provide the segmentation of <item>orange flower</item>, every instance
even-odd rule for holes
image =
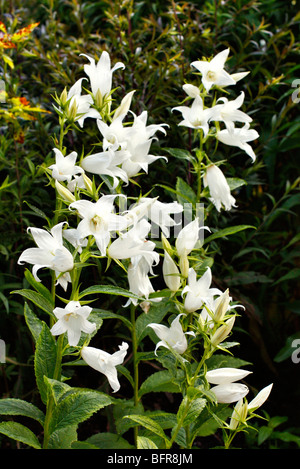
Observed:
[[[16,48],[16,44],[15,43],[19,42],[27,38],[32,31],[37,27],[39,23],[33,23],[27,26],[16,31],[15,33],[11,34],[7,33],[7,31],[6,27],[3,22],[0,22],[0,49],[9,49]]]

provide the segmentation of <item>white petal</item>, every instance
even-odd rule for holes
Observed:
[[[209,371],[206,374],[206,378],[210,384],[218,384],[231,383],[236,381],[242,379],[252,373],[251,371],[241,369],[226,367],[222,368],[220,368]]]

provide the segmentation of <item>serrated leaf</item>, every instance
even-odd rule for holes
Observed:
[[[156,445],[150,438],[141,436],[138,436],[137,439],[137,449],[158,449]]]
[[[38,318],[35,314],[30,308],[26,302],[25,301],[24,310],[24,315],[26,323],[32,335],[35,342],[37,341],[43,327],[44,322]]]
[[[170,303],[163,301],[156,305],[152,305],[150,309],[147,313],[143,313],[139,315],[136,321],[136,336],[138,344],[147,334],[151,332],[151,328],[147,328],[148,324],[152,323],[160,323],[168,312],[169,312],[171,307]]]
[[[44,380],[44,377],[50,378],[54,378],[54,373],[56,362],[56,343],[47,325],[44,322],[42,330],[36,344],[35,359],[34,363],[36,380],[39,391],[41,395],[42,400],[46,405],[47,401],[47,385]]]
[[[174,376],[170,372],[166,370],[162,370],[155,373],[147,377],[140,387],[139,392],[139,396],[140,398],[145,394],[152,392],[170,392],[177,393],[181,391],[178,385],[174,383]]]
[[[203,410],[205,407],[207,402],[206,399],[201,398],[197,398],[193,400],[193,401],[189,403],[189,399],[185,396],[180,406],[178,412],[177,417],[178,423],[181,419],[183,421],[182,422],[181,426],[185,427],[183,426],[189,425],[194,422]]]
[[[28,269],[25,269],[25,271],[24,275],[29,284],[38,292],[46,298],[49,303],[53,304],[53,298],[51,292],[40,282],[36,281],[36,280],[32,274]]]
[[[106,406],[112,404],[112,400],[108,395],[99,392],[82,389],[77,389],[77,392],[72,393],[66,397],[63,398],[53,410],[52,416],[49,428],[50,434],[60,429],[68,427],[72,425],[76,425],[88,419],[96,412]]]
[[[70,425],[70,426],[58,429],[51,434],[47,445],[47,449],[72,449],[73,447],[73,443],[76,442],[78,437],[77,432],[77,425]]]
[[[0,400],[0,415],[19,415],[31,418],[37,421],[43,425],[45,417],[43,412],[38,408],[34,405],[29,402],[25,401],[21,399],[11,398],[4,398]]]
[[[187,150],[178,148],[164,148],[164,151],[166,151],[172,156],[178,159],[182,160],[186,160],[191,162],[195,162],[196,160],[194,156]]]
[[[127,415],[122,418],[126,419],[130,419],[137,424],[142,426],[151,432],[162,438],[167,442],[168,440],[163,430],[160,425],[149,417],[147,417],[143,415]]]
[[[176,186],[176,190],[178,202],[183,205],[186,204],[190,204],[195,205],[197,201],[197,196],[191,186],[185,182],[182,178],[178,177],[177,179]]]
[[[191,429],[191,433],[193,437],[197,436],[204,437],[212,435],[216,432],[218,428],[220,428],[222,424],[232,413],[232,408],[225,408],[217,409],[214,413],[210,413],[206,408],[203,411],[193,424]]]
[[[130,330],[132,329],[132,325],[130,321],[125,317],[121,315],[108,311],[97,309],[96,308],[92,310],[103,320],[104,319],[116,319],[122,321],[128,328]]]
[[[120,435],[108,432],[106,433],[98,433],[88,438],[84,443],[90,444],[99,449],[129,449],[134,447]]]
[[[45,376],[44,380],[53,398],[56,405],[57,405],[59,400],[63,397],[63,395],[71,390],[72,390],[71,386],[63,382],[53,379],[49,378]]]
[[[48,301],[41,293],[28,289],[23,289],[21,290],[17,290],[10,292],[13,294],[18,294],[24,297],[32,302],[39,308],[48,313],[49,315],[54,316],[53,313],[54,306],[52,302]]]
[[[36,449],[41,449],[41,446],[35,434],[29,429],[25,426],[17,422],[13,422],[9,421],[10,422],[0,422],[0,433],[12,439],[20,442]]]
[[[106,294],[120,296],[137,299],[140,300],[144,300],[144,298],[141,298],[125,289],[112,285],[95,285],[90,287],[89,287],[81,292],[79,295],[79,299],[80,299],[88,295],[99,294]]]

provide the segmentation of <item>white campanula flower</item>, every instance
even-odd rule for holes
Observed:
[[[213,121],[221,121],[225,123],[227,130],[234,130],[234,122],[248,123],[252,122],[252,118],[245,113],[238,109],[243,105],[245,95],[242,91],[239,96],[234,100],[229,101],[226,97],[219,98],[217,102],[223,101],[223,104],[217,104],[214,108],[217,112],[213,117]]]
[[[103,195],[97,202],[93,202],[86,200],[79,200],[70,204],[69,208],[72,210],[76,210],[82,219],[79,223],[77,228],[78,234],[78,238],[81,240],[91,235],[94,237],[98,248],[102,256],[106,256],[106,250],[111,238],[111,233],[124,229],[126,226],[126,222],[121,216],[114,213],[114,200],[119,195]]]
[[[211,370],[206,373],[206,378],[209,383],[214,384],[220,384],[231,383],[243,379],[253,372],[247,370],[229,367],[222,367],[224,368],[219,368]]]
[[[255,410],[259,407],[263,405],[264,403],[268,398],[271,392],[273,385],[273,383],[265,387],[257,394],[255,398],[248,403],[248,411],[252,411],[251,412]]]
[[[31,227],[28,228],[32,235],[37,247],[26,249],[21,255],[18,260],[19,265],[26,262],[34,265],[32,272],[36,281],[41,282],[37,275],[38,270],[45,267],[55,271],[56,275],[57,281],[64,289],[66,289],[68,281],[71,281],[68,272],[72,270],[74,266],[73,257],[69,250],[63,245],[62,228],[63,230],[64,221],[54,226],[49,232],[43,229]],[[64,273],[66,275],[60,275]]]
[[[238,307],[244,308],[244,306],[239,304],[234,305],[230,305],[231,300],[232,302],[232,297],[229,296],[229,291],[228,289],[216,298],[213,298],[206,303],[205,306],[200,314],[202,323],[206,323],[209,327],[213,327],[214,325],[223,321],[227,312],[234,309]]]
[[[123,121],[125,116],[124,113],[113,120],[110,125],[105,122],[101,120],[97,120],[97,125],[100,132],[103,138],[102,144],[104,151],[109,149],[115,151],[121,149],[126,149],[127,145],[127,141],[129,133],[129,127],[123,125]]]
[[[145,297],[143,298],[148,299],[149,295],[155,291],[149,278],[149,274],[151,267],[144,257],[139,257],[134,264],[130,262],[127,273],[128,275],[129,291],[134,294],[140,297]],[[131,303],[138,305],[138,300],[134,298],[130,298],[125,306],[127,306]],[[148,304],[146,301],[141,303],[142,308]],[[160,301],[160,298],[158,299],[155,298],[155,301]]]
[[[114,110],[113,116],[112,120],[114,121],[116,119],[120,116],[125,116],[128,112],[130,108],[132,100],[132,98],[135,92],[135,90],[133,90],[125,95],[117,109]]]
[[[195,61],[190,64],[202,74],[202,83],[208,93],[213,85],[223,87],[237,84],[236,83],[236,80],[227,72],[224,70],[224,66],[229,54],[229,49],[225,49],[219,53],[209,61]]]
[[[73,176],[77,174],[81,174],[85,171],[80,167],[76,166],[77,152],[74,151],[64,157],[63,153],[59,149],[55,148],[53,150],[55,154],[55,163],[48,167],[52,170],[52,176],[55,180],[60,181],[65,181],[70,182]]]
[[[81,165],[84,170],[93,174],[104,175],[110,176],[113,180],[113,184],[112,188],[115,189],[119,183],[120,178],[123,182],[128,183],[128,178],[127,174],[121,167],[122,163],[129,157],[129,153],[123,150],[113,151],[111,149],[104,151],[89,155],[82,160]]]
[[[126,146],[126,151],[129,151],[130,157],[126,159],[122,165],[122,169],[127,173],[128,177],[132,177],[138,174],[142,170],[147,174],[149,165],[161,158],[167,160],[167,158],[163,156],[156,156],[149,153],[152,142],[155,137],[155,133],[159,131],[166,134],[165,127],[168,124],[155,124],[147,125],[148,113],[145,111],[138,116],[133,113],[134,119],[132,125],[127,127]]]
[[[211,288],[212,276],[211,270],[208,266],[205,272],[202,277],[197,280],[197,275],[194,269],[192,268],[189,269],[188,278],[188,283],[182,292],[182,295],[186,294],[184,302],[184,307],[186,311],[191,312],[196,311],[201,308],[203,304],[211,302],[215,294],[216,295],[221,295],[222,293],[219,289],[215,288]]]
[[[249,129],[250,125],[247,121],[242,128],[236,128],[236,127],[232,130],[224,129],[217,132],[216,137],[218,140],[227,145],[237,147],[246,152],[251,158],[253,162],[256,160],[256,156],[252,148],[248,143],[250,141],[256,140],[259,136],[258,132],[254,129]]]
[[[82,239],[80,238],[80,234],[77,229],[71,228],[63,231],[63,237],[77,250],[79,254],[82,252],[82,248],[86,246],[88,242],[87,239]]]
[[[167,124],[151,125],[147,125],[147,111],[144,111],[138,116],[131,112],[134,118],[133,123],[124,125],[123,121],[126,114],[124,113],[118,114],[109,125],[101,120],[96,121],[103,138],[103,151],[110,150],[114,152],[122,151],[123,162],[116,154],[117,163],[115,163],[115,159],[111,160],[113,164],[121,164],[122,171],[126,173],[127,178],[137,175],[141,169],[147,173],[149,164],[161,158],[167,158],[160,156],[156,156],[149,154],[150,149],[155,133],[159,131],[166,133],[164,128]],[[97,171],[98,175],[101,172]],[[124,110],[125,113],[127,106]]]
[[[139,220],[144,217],[152,222],[156,226],[160,227],[164,236],[169,237],[169,228],[173,227],[177,224],[170,215],[173,214],[178,214],[183,212],[183,206],[177,202],[165,203],[159,201],[158,198],[151,199],[151,198],[146,197],[140,199],[125,215],[128,219],[130,223],[135,223]],[[154,231],[151,233],[154,235]]]
[[[230,404],[231,403],[236,402],[245,397],[249,393],[249,389],[246,385],[238,383],[228,383],[224,384],[217,385],[211,388],[211,390],[215,395],[218,403]]]
[[[150,270],[153,264],[158,264],[159,260],[159,254],[154,251],[156,244],[146,238],[150,230],[151,226],[145,219],[142,219],[131,228],[128,232],[120,233],[120,236],[115,240],[111,244],[108,248],[108,255],[114,259],[130,259],[134,266],[139,262],[141,258],[144,258],[148,265]]]
[[[159,338],[161,340],[156,344],[155,353],[156,354],[157,349],[161,346],[169,349],[173,349],[180,354],[183,354],[186,350],[188,345],[186,335],[194,335],[194,332],[186,332],[184,333],[180,322],[180,318],[183,314],[179,314],[171,323],[170,327],[163,325],[154,323],[150,323],[147,327],[151,327]]]
[[[200,226],[198,217],[191,222],[189,223],[180,230],[176,239],[175,244],[178,256],[189,255],[191,251],[195,248],[197,243],[199,240],[199,229],[205,229],[209,230],[209,228],[205,226]]]
[[[181,279],[179,270],[177,266],[174,261],[168,253],[167,251],[164,251],[164,255],[163,268],[162,266],[164,280],[167,286],[170,290],[175,292],[178,291],[181,285]]]
[[[96,330],[96,324],[88,321],[87,319],[91,312],[92,308],[86,305],[81,306],[80,301],[71,301],[64,307],[66,308],[56,307],[53,311],[54,315],[57,317],[57,321],[51,329],[50,332],[54,335],[59,335],[63,334],[67,331],[68,338],[68,342],[70,346],[77,346],[82,332],[90,334]]]
[[[179,106],[172,109],[172,111],[176,110],[182,113],[183,120],[177,125],[183,126],[195,129],[202,129],[205,137],[209,131],[209,121],[212,120],[215,113],[214,107],[210,108],[204,108],[203,100],[200,95],[196,95],[191,106],[192,107],[184,106]]]
[[[212,164],[207,168],[203,178],[204,186],[209,188],[211,202],[215,205],[216,209],[220,212],[221,208],[224,207],[227,211],[236,206],[235,204],[236,202],[235,198],[231,195],[230,188],[226,179],[223,173],[218,166]]]
[[[216,385],[211,388],[211,390],[215,395],[217,399],[218,403],[229,403],[236,402],[245,397],[248,393],[249,389],[246,385],[235,382],[244,378],[252,372],[246,370],[227,367],[208,371],[206,374],[206,378],[208,382]]]
[[[120,388],[120,384],[118,380],[117,371],[116,366],[122,364],[126,355],[129,346],[126,342],[122,342],[122,344],[117,352],[110,354],[100,349],[94,348],[95,347],[84,346],[81,351],[81,355],[84,361],[91,367],[97,371],[104,374],[108,378],[109,383],[113,390],[113,392],[117,392]]]
[[[112,76],[115,71],[121,68],[124,70],[125,66],[122,62],[118,62],[111,68],[111,61],[109,53],[107,51],[103,51],[99,60],[96,65],[95,59],[85,54],[80,54],[87,58],[91,63],[84,65],[84,72],[88,75],[90,82],[92,93],[96,97],[98,93],[102,99],[110,94],[112,87]]]
[[[182,87],[188,96],[192,98],[195,98],[200,95],[200,91],[199,87],[196,86],[191,84],[184,84]]]

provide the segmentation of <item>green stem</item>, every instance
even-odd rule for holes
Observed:
[[[136,328],[136,324],[135,313],[136,309],[134,305],[132,303],[131,306],[131,313],[132,335],[132,341],[133,363],[133,370],[134,390],[133,388],[134,396],[134,406],[137,407],[139,400],[138,392],[139,386],[139,376],[137,352],[137,345]],[[138,426],[134,427],[134,435],[135,445],[137,445],[138,430]]]
[[[50,426],[52,415],[55,404],[53,395],[50,395],[47,403],[47,407],[45,420],[44,427],[44,437],[43,448],[46,449],[48,445],[50,436],[49,428]],[[53,375],[53,380],[59,380],[61,376],[61,368],[62,356],[63,346],[64,334],[59,336],[57,343],[57,351],[55,367]]]

